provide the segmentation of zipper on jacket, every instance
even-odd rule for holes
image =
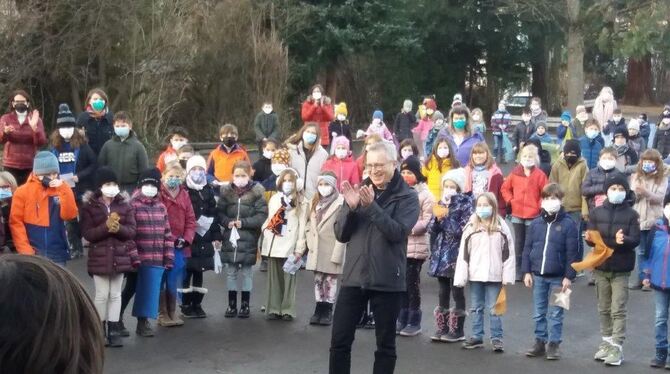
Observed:
[[[545,271],[546,258],[546,254],[548,245],[549,233],[550,233],[551,225],[555,222],[558,217],[558,213],[557,212],[556,216],[553,221],[548,223],[547,230],[545,237],[545,241],[542,256],[542,263],[540,273],[540,275],[544,275]]]

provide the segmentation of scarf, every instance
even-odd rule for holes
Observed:
[[[235,194],[239,197],[240,197],[251,190],[254,186],[256,182],[249,181],[246,186],[240,187],[236,186],[234,183],[230,185],[232,185],[232,189]]]
[[[290,197],[282,196],[281,199],[281,204],[280,208],[276,211],[270,220],[266,228],[276,235],[281,236],[282,228],[286,223],[286,211],[291,209],[291,204]]]
[[[336,188],[333,188],[333,192],[328,196],[324,197],[320,197],[319,201],[316,206],[315,210],[315,214],[317,225],[321,223],[323,216],[333,202],[339,197],[339,193]]]

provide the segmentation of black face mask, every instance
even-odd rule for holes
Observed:
[[[48,188],[51,181],[52,181],[50,177],[44,176],[42,180],[41,179],[41,184],[46,188]]]
[[[224,137],[222,141],[222,143],[226,146],[230,148],[231,147],[235,144],[236,140],[236,138],[234,137]]]
[[[16,104],[14,107],[15,111],[22,114],[26,112],[27,112],[28,108],[29,107],[25,104]]]
[[[578,161],[579,157],[575,155],[568,155],[564,156],[564,160],[565,159],[567,164],[569,165],[573,165]]]

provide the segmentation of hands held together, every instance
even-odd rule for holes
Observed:
[[[357,208],[359,204],[364,207],[369,206],[374,200],[374,191],[372,186],[353,186],[347,181],[342,182],[342,193],[347,204],[351,209]]]

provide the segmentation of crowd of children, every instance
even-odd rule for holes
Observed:
[[[85,111],[76,120],[66,104],[61,105],[47,152],[38,150],[47,143],[42,122],[25,92],[17,90],[10,99],[11,111],[0,118],[0,141],[5,144],[4,172],[0,173],[1,247],[23,254],[37,254],[63,266],[87,247],[87,268],[95,283],[94,302],[109,346],[117,348],[128,333],[123,321],[124,312],[134,295],[133,316],[138,318],[136,333],[142,337],[154,336],[150,318],[163,327],[182,326],[185,318],[205,318],[203,272],[225,272],[228,297],[227,318],[250,318],[254,264],[267,272],[265,311],[267,319],[289,321],[296,318],[296,272],[290,268],[303,262],[314,275],[315,309],[309,324],[331,325],[347,245],[335,237],[336,218],[346,202],[341,193],[344,186],[355,186],[367,180],[366,148],[380,142],[395,145],[401,178],[418,196],[420,215],[407,240],[406,280],[395,332],[401,336],[417,336],[422,332],[421,275],[424,262],[439,286],[439,302],[433,312],[437,329],[430,339],[435,342],[462,342],[463,348],[474,349],[484,346],[484,314],[490,318],[491,347],[502,353],[506,287],[520,281],[532,289],[535,338],[527,356],[559,360],[565,309],[549,302],[553,292],[567,294],[576,277],[586,274],[596,289],[602,341],[594,357],[614,367],[622,363],[629,289],[654,290],[656,310],[656,351],[651,365],[669,368],[667,328],[670,289],[665,281],[670,272],[668,259],[670,203],[666,162],[670,157],[670,105],[664,108],[654,137],[645,114],[627,121],[619,109],[609,107],[611,91],[604,90],[591,119],[584,106],[562,113],[555,138],[551,136],[540,98],[533,98],[515,125],[501,100],[487,125],[481,108],[469,109],[458,94],[443,115],[434,97],[425,99],[414,114],[411,100],[405,100],[391,127],[385,124],[383,112],[376,110],[367,129],[356,133],[366,141],[361,156],[355,159],[346,103],[332,103],[317,84],[302,105],[303,128],[283,142],[279,139],[279,118],[268,101],[252,122],[260,157],[252,164],[235,125],[225,123],[217,134],[221,143],[205,159],[190,146],[188,130],[175,126],[166,137],[167,145],[152,168],[144,146],[133,130],[129,113],[109,111],[105,92],[97,88],[88,94]],[[515,160],[519,163],[505,176],[499,165]],[[374,324],[374,316],[365,313],[362,324]],[[542,148],[558,142],[556,155]],[[493,141],[493,152],[484,139],[489,130]],[[466,315],[472,322],[467,333]]]

